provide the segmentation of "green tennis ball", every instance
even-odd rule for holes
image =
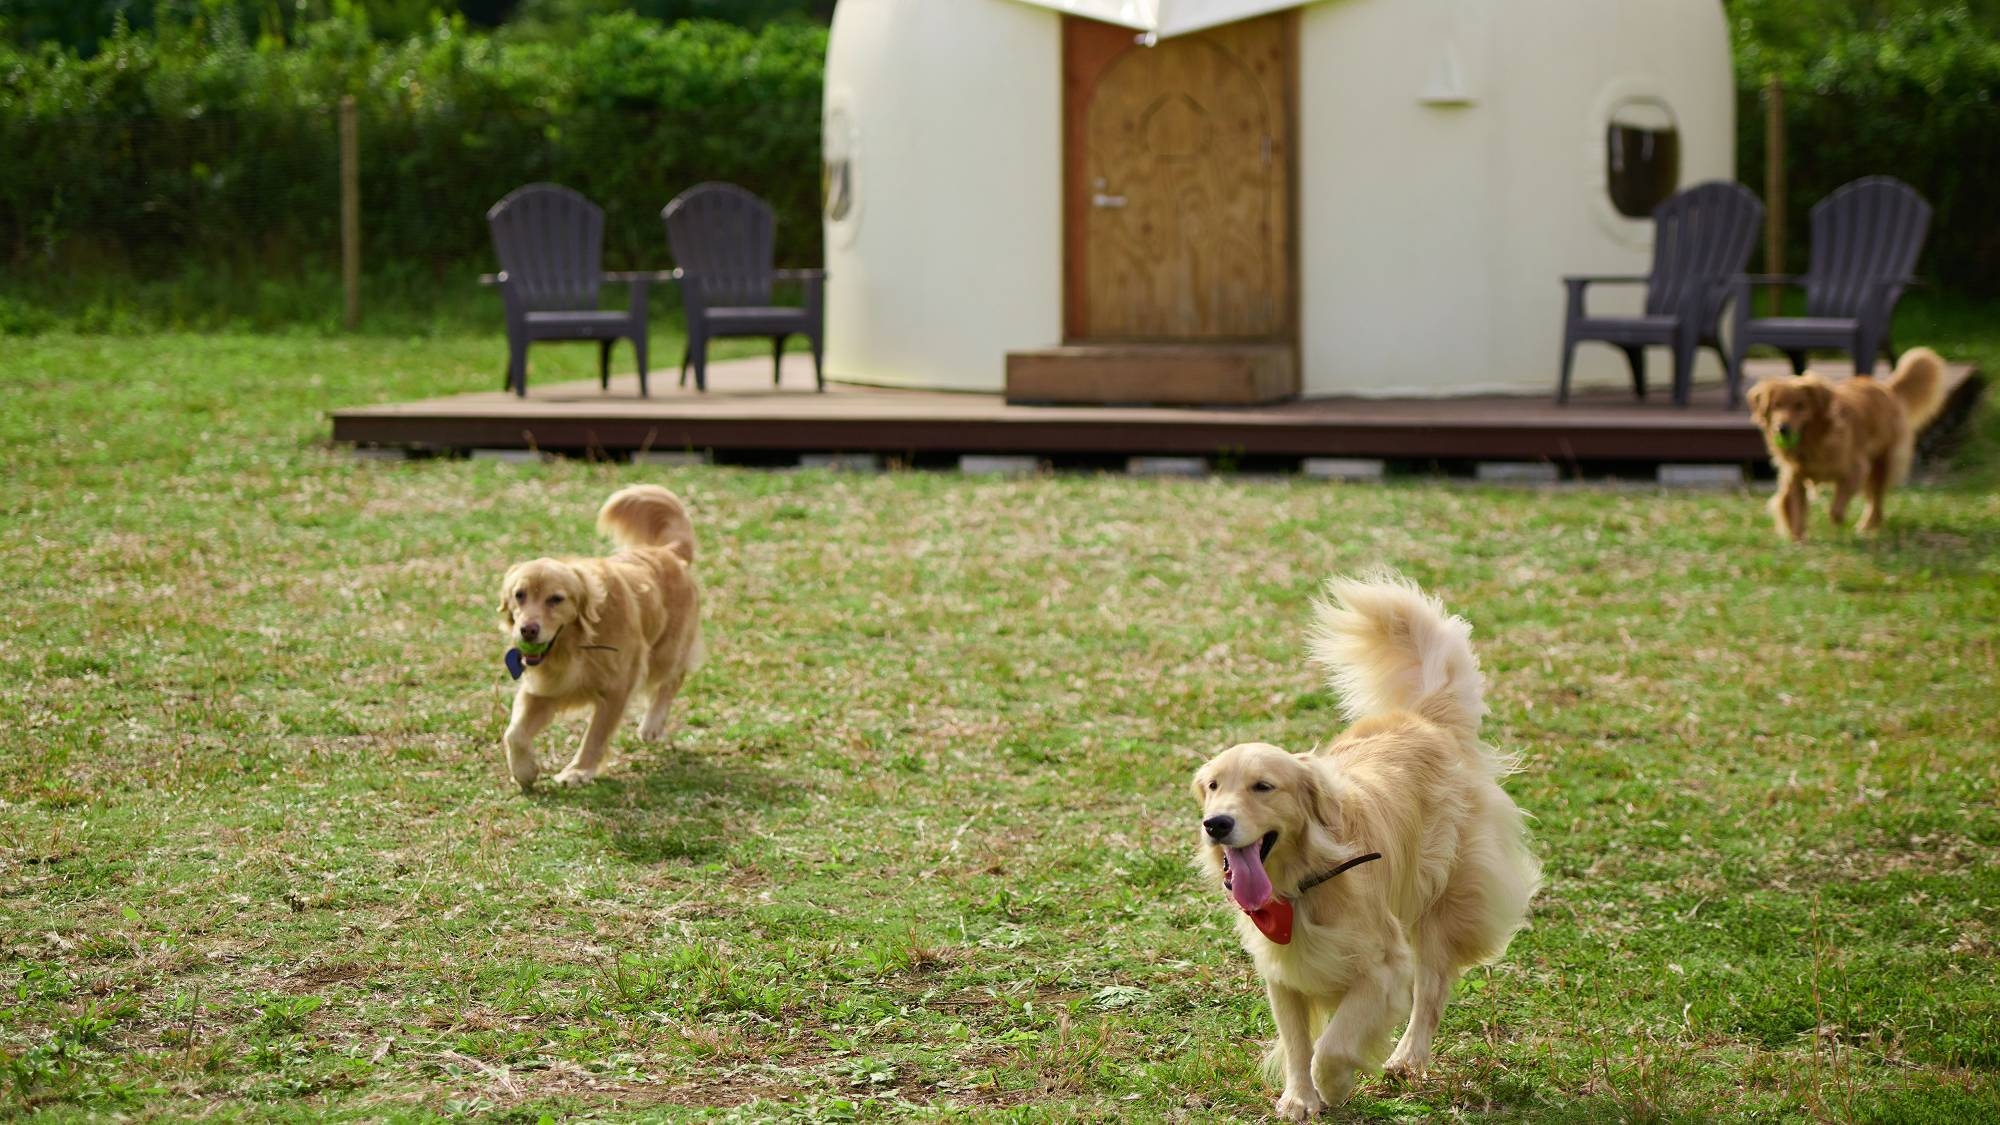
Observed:
[[[1779,433],[1774,435],[1773,441],[1779,449],[1789,450],[1797,446],[1799,439],[1797,433]]]
[[[518,643],[519,650],[526,656],[540,656],[547,652],[553,642],[531,642],[523,640]]]

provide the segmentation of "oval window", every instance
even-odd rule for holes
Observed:
[[[1632,218],[1648,218],[1656,207],[1674,194],[1679,184],[1680,171],[1678,130],[1673,114],[1665,102],[1652,98],[1632,98],[1619,103],[1611,112],[1607,129],[1606,184],[1613,205],[1620,214]]]
[[[828,114],[825,128],[823,166],[823,189],[825,213],[829,220],[838,223],[849,218],[854,208],[854,179],[852,143],[852,126],[845,109],[835,109]]]

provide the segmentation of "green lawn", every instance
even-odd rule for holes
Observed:
[[[1880,540],[1816,528],[1805,550],[1780,544],[1755,494],[1677,495],[1630,488],[1511,491],[1423,481],[1369,487],[1239,478],[1175,483],[1080,475],[1015,481],[566,464],[359,463],[325,443],[327,407],[495,384],[501,347],[492,332],[463,336],[43,336],[0,339],[1,557],[7,575],[0,722],[12,737],[0,774],[0,1115],[554,1119],[639,1114],[747,1120],[962,1116],[1039,1120],[1254,1120],[1275,1098],[1254,1067],[1270,1018],[1221,896],[1193,878],[1191,769],[1223,744],[1256,737],[1301,749],[1337,728],[1331,701],[1300,660],[1307,599],[1324,575],[1384,563],[1404,568],[1473,620],[1492,687],[1491,740],[1527,763],[1510,787],[1533,822],[1549,883],[1505,961],[1462,984],[1423,1082],[1366,1082],[1349,1109],[1362,1119],[1972,1121],[2000,1116],[2000,628],[2000,413],[1988,406],[1958,465],[1895,497]],[[492,607],[505,563],[548,551],[592,551],[595,505],[632,480],[666,482],[690,500],[701,536],[712,661],[689,685],[673,749],[617,739],[626,760],[590,790],[519,796],[498,747],[510,692]],[[2000,363],[1975,310],[1946,310],[1918,341]],[[595,358],[583,347],[536,357],[580,377]],[[581,732],[573,721],[544,743],[551,759]]]

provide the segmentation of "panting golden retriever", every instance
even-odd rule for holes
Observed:
[[[1451,986],[1464,969],[1499,958],[1525,919],[1541,873],[1525,839],[1523,814],[1498,784],[1513,764],[1479,739],[1484,687],[1466,624],[1405,579],[1386,577],[1329,582],[1326,602],[1318,602],[1310,655],[1326,672],[1353,724],[1333,741],[1306,754],[1261,743],[1236,745],[1198,769],[1193,788],[1202,805],[1200,861],[1239,910],[1236,929],[1264,980],[1278,1035],[1265,1069],[1283,1084],[1277,1114],[1299,1121],[1347,1099],[1359,1074],[1381,1062],[1392,1032],[1407,1012],[1409,1023],[1386,1066],[1395,1074],[1421,1074]]]
[[[1770,506],[1779,532],[1800,543],[1806,538],[1809,484],[1831,484],[1834,491],[1829,513],[1835,525],[1844,523],[1849,504],[1857,492],[1864,493],[1866,506],[1859,530],[1872,532],[1882,526],[1884,493],[1907,476],[1916,435],[1936,414],[1943,404],[1943,360],[1929,347],[1905,351],[1886,383],[1864,376],[1831,383],[1815,373],[1760,382],[1749,391],[1748,401],[1780,477]]]
[[[604,765],[608,744],[635,693],[643,692],[648,702],[638,733],[646,740],[665,740],[670,708],[686,676],[698,668],[702,655],[698,589],[690,572],[696,549],[691,523],[682,503],[669,489],[639,484],[613,494],[598,513],[597,527],[623,549],[604,558],[543,558],[514,565],[503,578],[500,607],[502,628],[516,646],[508,654],[508,668],[521,680],[504,740],[511,774],[525,793],[541,774],[532,742],[561,711],[590,709],[590,723],[575,757],[552,780],[563,787],[590,783]]]

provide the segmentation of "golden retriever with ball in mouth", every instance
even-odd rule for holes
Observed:
[[[503,580],[500,607],[502,630],[516,646],[507,653],[507,667],[520,682],[504,739],[511,774],[525,793],[541,774],[532,741],[562,710],[589,709],[592,713],[581,747],[552,782],[564,786],[588,784],[603,766],[610,739],[636,691],[650,699],[638,734],[649,741],[666,740],[669,711],[685,677],[698,668],[702,655],[698,591],[690,570],[695,551],[692,525],[678,496],[657,485],[635,485],[613,494],[599,512],[597,526],[623,549],[604,558],[541,558],[511,567]]]
[[[1858,492],[1866,502],[1860,530],[1868,533],[1881,528],[1886,491],[1904,481],[1913,460],[1915,437],[1936,415],[1944,404],[1944,362],[1934,350],[1921,347],[1905,351],[1885,383],[1865,375],[1833,383],[1812,372],[1792,378],[1765,380],[1752,387],[1747,399],[1756,423],[1762,431],[1780,480],[1770,506],[1780,533],[1799,543],[1806,539],[1810,485],[1827,484],[1834,488],[1829,513],[1836,526],[1844,523],[1849,503]]]
[[[1499,785],[1512,763],[1479,740],[1484,686],[1466,623],[1405,579],[1387,577],[1329,582],[1327,602],[1317,602],[1310,657],[1325,669],[1353,724],[1329,745],[1297,755],[1260,742],[1234,746],[1200,768],[1193,782],[1203,813],[1200,860],[1238,909],[1238,934],[1264,980],[1279,1036],[1266,1067],[1283,1075],[1277,1114],[1296,1122],[1346,1100],[1359,1074],[1380,1062],[1396,1024],[1409,1012],[1408,1026],[1386,1065],[1393,1074],[1421,1074],[1451,986],[1464,969],[1497,959],[1523,924],[1541,874],[1525,840],[1523,814]]]

